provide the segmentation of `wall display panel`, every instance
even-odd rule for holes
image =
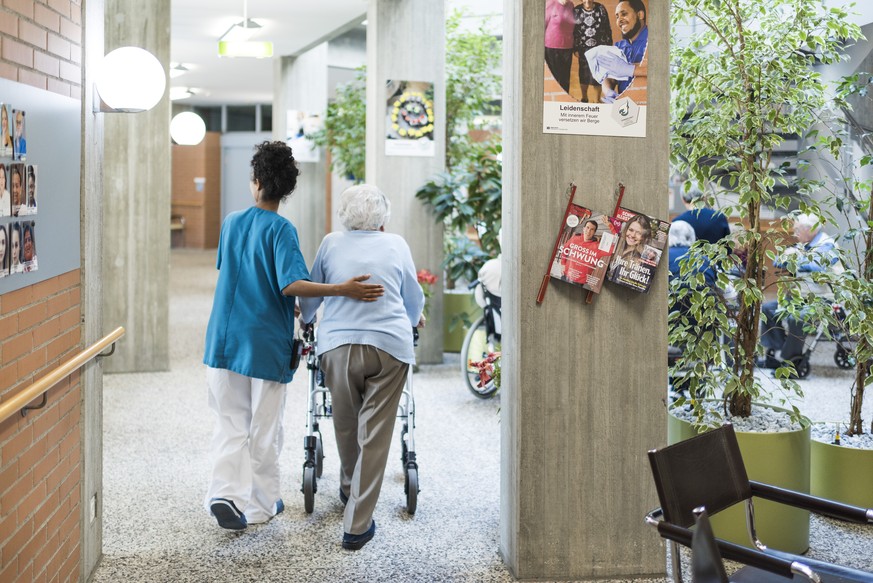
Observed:
[[[76,100],[0,78],[0,256],[0,295],[76,269],[81,266],[80,224],[81,103]]]

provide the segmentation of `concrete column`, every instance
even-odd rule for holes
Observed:
[[[168,369],[168,282],[169,278],[171,154],[169,131],[170,101],[167,94],[152,111],[135,114],[105,113],[104,202],[104,321],[109,328],[123,324],[127,332],[105,367],[112,372],[159,371]],[[141,47],[153,53],[168,71],[170,55],[170,0],[145,0],[134,2],[123,0],[105,0],[105,52],[128,45]]]
[[[377,186],[387,194],[392,204],[392,215],[386,230],[403,236],[410,245],[417,269],[426,268],[435,273],[441,273],[443,228],[414,195],[425,182],[445,167],[445,29],[445,3],[428,0],[371,0],[369,4],[367,34],[367,144],[366,181]],[[434,83],[435,127],[435,155],[431,157],[402,157],[385,155],[387,84],[388,80],[425,81]],[[441,283],[430,300],[429,318],[431,322],[421,335],[418,356],[419,363],[442,363],[443,334],[442,329],[443,308]]]
[[[286,140],[286,115],[288,110],[302,111],[307,114],[317,114],[323,117],[328,101],[328,47],[326,42],[298,56],[282,57],[276,60],[275,93],[273,104],[273,138],[279,140]],[[327,231],[328,200],[326,151],[322,149],[318,162],[297,162],[301,172],[295,193],[278,211],[291,220],[297,227],[302,251],[307,263],[311,266],[320,243]]]
[[[83,54],[81,175],[81,231],[82,259],[81,278],[84,345],[88,347],[110,331],[103,328],[103,223],[101,210],[103,206],[103,173],[104,133],[103,114],[92,113],[93,87],[97,64],[103,56],[104,28],[104,0],[87,0],[83,6]],[[103,359],[95,359],[82,373],[82,433],[83,460],[81,490],[81,559],[80,581],[88,581],[102,556],[103,462],[103,401],[102,397]],[[95,511],[92,519],[92,502]]]
[[[571,180],[579,185],[576,202],[610,213],[614,205],[613,190],[619,180],[627,186],[623,205],[661,218],[667,214],[668,146],[668,1],[649,0],[648,119],[646,139],[542,134],[544,1],[505,0],[503,262],[503,372],[501,394],[501,465],[500,552],[516,578],[526,580],[626,579],[665,572],[663,548],[656,534],[643,525],[643,515],[657,503],[645,451],[665,443],[666,349],[666,263],[660,266],[651,292],[643,295],[608,283],[590,305],[580,287],[552,282],[542,306],[534,303],[567,201],[563,193]]]

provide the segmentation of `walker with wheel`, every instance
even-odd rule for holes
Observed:
[[[316,342],[314,325],[310,324],[301,327],[302,333],[302,342],[301,357],[305,359],[308,375],[308,384],[306,430],[304,438],[304,458],[301,491],[304,496],[304,508],[307,513],[313,513],[318,480],[323,475],[324,463],[323,440],[319,424],[319,420],[332,417],[332,412],[330,391],[324,384],[324,375],[320,367],[320,359],[316,354]],[[411,516],[416,512],[419,489],[418,468],[414,443],[415,409],[413,390],[413,371],[410,365],[398,409],[398,417],[402,422],[400,438],[401,442],[401,458],[404,475],[404,489],[407,511]],[[418,329],[413,329],[414,342],[417,346],[418,336]]]

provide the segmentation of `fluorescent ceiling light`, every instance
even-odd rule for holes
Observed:
[[[175,101],[192,97],[198,92],[193,89],[186,87],[171,87],[169,92],[169,96],[171,101]]]
[[[218,53],[219,57],[238,57],[261,58],[273,57],[273,43],[268,41],[229,42],[220,41]]]
[[[184,64],[180,63],[171,63],[171,68],[170,66],[169,72],[170,78],[176,78],[190,71]]]
[[[233,25],[220,37],[219,41],[234,42],[240,42],[250,40],[252,36],[258,29],[262,28],[262,25],[252,19],[248,18],[243,21]]]

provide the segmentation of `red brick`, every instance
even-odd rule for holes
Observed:
[[[45,321],[32,330],[33,342],[35,346],[41,346],[54,339],[61,333],[60,326],[60,322],[59,318],[50,318]]]
[[[32,289],[34,297],[39,298],[43,298],[57,294],[61,291],[59,279],[58,277],[53,277],[33,285]]]
[[[31,472],[28,472],[20,477],[19,480],[0,497],[0,506],[6,511],[16,507],[21,499],[22,499],[30,492],[33,485]]]
[[[72,85],[70,88],[70,97],[77,100],[81,101],[82,97],[82,91],[80,85]],[[76,61],[79,62],[81,61]]]
[[[81,15],[81,5],[77,2],[71,2],[70,7],[70,18],[74,23],[78,24],[82,24]]]
[[[15,14],[8,12],[0,12],[0,32],[13,37],[18,38],[18,27],[19,19]]]
[[[44,504],[46,496],[46,489],[44,483],[39,483],[34,485],[31,491],[19,501],[17,510],[18,516],[20,522],[30,518],[36,511],[40,507]],[[36,528],[41,524],[31,521]]]
[[[76,306],[68,310],[60,315],[61,320],[60,324],[62,330],[68,330],[81,325],[81,313],[80,306]]]
[[[44,90],[47,86],[47,76],[29,69],[19,69],[19,82],[25,84]]]
[[[47,38],[47,51],[64,59],[69,59],[71,56],[72,44],[66,39],[52,33],[48,33]]]
[[[59,537],[58,533],[51,533],[47,532],[47,538],[45,546],[38,552],[34,558],[34,565],[39,568],[43,568],[48,565],[53,556],[58,553]],[[44,571],[48,576],[48,570]]]
[[[43,5],[38,3],[34,5],[34,20],[41,26],[55,32],[60,32],[60,15],[54,11]]]
[[[81,287],[74,287],[73,289],[69,290],[68,294],[70,305],[78,305],[81,301]]]
[[[35,3],[31,0],[3,0],[4,6],[21,15],[32,19],[33,15],[33,7]]]
[[[32,286],[28,286],[2,295],[2,313],[7,314],[11,312],[17,311],[23,307],[32,303],[34,298],[32,291]],[[17,81],[17,74],[15,79]]]
[[[62,95],[68,97],[72,97],[72,93],[73,86],[69,83],[55,79],[49,78],[47,81],[47,90],[54,93]]]
[[[78,65],[61,61],[59,64],[59,75],[62,80],[79,83],[81,82],[81,67]]]
[[[43,482],[53,467],[56,467],[59,458],[58,455],[58,447],[52,447],[44,458],[32,466],[32,475],[34,482]]]
[[[18,571],[18,561],[14,556],[9,563],[0,563],[0,581],[8,582],[17,581],[25,581],[28,579],[20,579]]]
[[[49,394],[48,403],[46,407],[38,411],[30,413],[28,417],[33,434],[34,440],[41,440],[51,429],[57,425],[59,419],[58,406],[53,401],[51,394]],[[57,444],[49,442],[47,445],[47,452]]]
[[[29,307],[24,309],[18,313],[18,322],[19,330],[26,330],[47,319],[47,315],[46,302],[39,302]]]
[[[18,458],[18,471],[19,475],[23,475],[32,470],[32,467],[38,463],[45,455],[47,450],[46,444],[44,440],[36,439],[29,448],[21,453]]]
[[[19,331],[18,320],[18,314],[16,313],[0,318],[0,342],[4,341],[15,334]]]
[[[53,362],[65,355],[75,346],[73,339],[69,332],[65,333],[49,343],[46,347],[46,362]],[[64,325],[63,316],[61,317],[60,325],[62,330],[68,329],[70,327]]]
[[[8,512],[5,517],[0,518],[0,548],[4,544],[7,539],[11,537],[12,534],[18,526],[17,516],[15,512]],[[0,581],[6,581],[9,579],[4,579],[0,574]]]
[[[71,13],[70,8],[71,0],[48,0],[49,7],[56,11],[62,16],[66,18],[70,18]]]
[[[52,297],[47,300],[47,310],[50,315],[58,315],[71,307],[69,291],[65,291]]]
[[[24,426],[18,433],[14,435],[3,445],[2,452],[2,459],[7,463],[15,459],[32,445],[33,439],[32,428],[29,426]]]
[[[31,581],[33,578],[32,574],[33,564],[27,564],[25,565],[23,561],[19,561],[19,581]]]
[[[4,564],[18,555],[20,551],[27,543],[31,538],[33,533],[32,524],[28,522],[20,523],[16,532],[9,538],[0,551],[0,560]],[[28,561],[22,561],[23,564]]]
[[[20,380],[28,379],[32,376],[35,378],[28,380],[28,384],[32,384],[35,379],[44,375],[47,362],[46,357],[47,352],[45,348],[37,348],[32,350],[29,354],[21,358],[17,362],[17,375]]]
[[[0,393],[15,384],[18,380],[17,373],[17,363],[13,363],[4,367],[0,368]]]
[[[81,404],[81,393],[77,386],[75,389],[70,389],[63,394],[58,396],[59,401],[58,406],[58,413],[59,417],[63,417],[67,415]],[[79,413],[73,413],[74,418]]]
[[[80,279],[80,270],[76,269],[60,275],[59,278],[60,289],[65,289],[74,287],[79,285]]]
[[[5,362],[10,362],[23,355],[27,354],[33,350],[33,340],[31,332],[24,332],[5,341],[2,346],[3,353]]]
[[[2,54],[4,59],[17,63],[26,67],[33,67],[33,49],[24,44],[9,38],[4,37],[2,40]]]
[[[46,534],[44,530],[40,529],[34,531],[32,538],[22,548],[19,554],[19,558],[20,564],[32,564],[35,570],[40,570],[42,566],[40,565],[33,564],[33,559],[41,549],[45,546],[46,540]]]
[[[2,494],[10,488],[19,478],[18,464],[14,462],[8,464],[0,473],[0,494]],[[4,532],[1,528],[0,532]]]
[[[62,566],[58,574],[59,576],[59,582],[77,581],[79,576],[79,552],[80,554],[78,539],[77,535],[75,544]],[[78,534],[78,527],[76,530],[76,535]]]
[[[82,40],[82,27],[79,25],[68,20],[62,18],[60,23],[61,27],[60,33],[63,37],[67,38],[77,44],[81,44]]]
[[[19,24],[19,40],[35,46],[43,50],[46,50],[47,34],[45,30],[27,21],[21,21]]]
[[[81,65],[82,61],[82,48],[74,44],[70,46],[70,54],[69,59],[73,62]]]
[[[0,62],[0,78],[17,81],[18,77],[18,67],[10,63],[4,62]]]
[[[60,445],[59,454],[62,458],[72,454],[72,459],[77,461],[79,457],[79,449],[81,444],[79,431],[72,431],[66,435]],[[75,421],[74,426],[77,425],[78,419],[78,415],[72,416],[68,418]],[[78,467],[77,465],[74,471],[77,471]]]

